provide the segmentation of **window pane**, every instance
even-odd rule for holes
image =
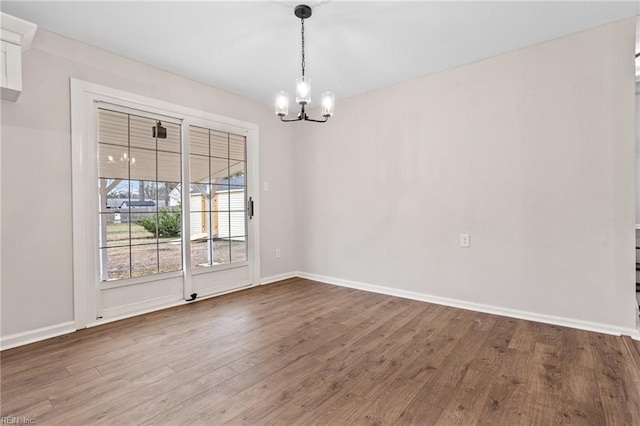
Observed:
[[[128,195],[129,191],[128,180],[116,179],[100,179],[99,180],[100,195],[99,193],[99,212],[112,212],[120,206],[123,201],[128,200]]]
[[[123,201],[120,205],[120,210],[133,213],[149,213],[157,211],[157,183],[154,181],[132,180],[130,183],[130,199]]]
[[[102,144],[98,144],[98,176],[102,178],[121,179],[129,179],[129,165],[128,161],[129,155],[127,147]]]
[[[211,185],[215,197],[215,194],[220,193],[228,194],[229,189],[229,185],[226,183],[219,183]]]
[[[217,158],[212,157],[210,162],[211,172],[211,183],[221,183],[228,178],[229,174],[229,167],[228,169],[229,164],[227,159],[223,159]]]
[[[230,187],[229,192],[229,206],[230,206],[229,210],[236,211],[244,211],[246,206],[245,197],[245,192],[244,188]]]
[[[234,237],[231,242],[231,262],[239,262],[247,260],[247,246],[245,237]]]
[[[101,248],[106,247],[124,247],[129,245],[129,215],[126,213],[121,213],[117,211],[112,213],[104,213],[100,214],[100,229],[101,231],[99,244]]]
[[[215,211],[211,213],[213,223],[217,230],[216,235],[219,238],[229,238],[230,234],[230,221],[229,217],[230,213],[229,211]]]
[[[191,267],[196,268],[210,266],[208,259],[208,251],[210,247],[210,240],[201,239],[191,241]]]
[[[229,175],[233,177],[244,177],[246,173],[245,172],[245,162],[241,161],[231,160],[230,162],[230,166]]]
[[[181,151],[181,142],[180,125],[172,123],[163,122],[162,125],[166,128],[167,134],[166,139],[157,139],[157,149],[160,151],[167,151],[171,152],[180,153]]]
[[[207,211],[207,216],[208,224],[211,228],[211,233],[210,237],[213,238],[217,238],[219,235],[219,225],[218,212],[216,211],[210,212],[212,211],[208,212]]]
[[[246,234],[245,221],[245,211],[233,212],[233,211],[229,213],[230,217],[230,237],[243,236]]]
[[[159,210],[158,217],[158,236],[163,242],[172,241],[181,238],[181,212],[179,208],[172,209],[168,208],[163,208]]]
[[[227,159],[229,154],[228,145],[228,135],[227,133],[210,130],[210,156],[220,158]]]
[[[202,128],[193,126],[189,126],[189,152],[192,154],[202,155],[205,156],[209,156],[209,130]]]
[[[157,203],[159,209],[165,207],[173,210],[177,210],[179,211],[182,204],[181,184],[173,182],[157,182],[157,192],[158,196]]]
[[[190,237],[193,241],[194,238],[199,239],[208,237],[208,230],[211,225],[210,220],[210,213],[205,211],[196,211],[192,210],[190,213]]]
[[[225,185],[220,185],[218,190],[215,195],[215,209],[212,213],[212,217],[216,228],[216,236],[220,238],[227,238],[231,235],[230,232],[230,195],[229,187]]]
[[[158,166],[158,173],[157,180],[161,181],[180,182],[181,180],[181,171],[180,154],[163,152],[157,152]]]
[[[102,281],[113,279],[121,279],[130,277],[130,257],[129,246],[114,248],[107,248],[100,249],[101,264],[103,264],[101,278]]]
[[[246,160],[245,149],[245,143],[246,137],[237,135],[230,134],[229,139],[229,158],[235,160],[239,160],[244,161]]]
[[[190,177],[189,181],[192,183],[209,183],[209,158],[207,157],[196,155],[190,155],[189,158],[190,162],[189,171]]]
[[[139,245],[131,246],[131,276],[136,277],[154,274],[158,273],[158,257],[157,244],[150,244],[148,245]]]
[[[244,171],[240,170],[241,171],[237,171],[228,178],[225,182],[227,184],[234,187],[244,187],[245,185],[245,178]],[[239,164],[235,163],[234,165],[237,169],[238,165]]]
[[[128,127],[128,114],[100,109],[98,111],[98,143],[127,146],[129,142]]]
[[[155,151],[156,149],[156,138],[152,136],[153,129],[156,124],[156,120],[132,115],[130,117],[130,143],[131,147],[143,148]]]
[[[162,244],[158,244],[159,264],[160,273],[182,270],[182,244],[181,239],[170,243]]]
[[[156,152],[152,150],[130,148],[130,179],[141,180],[156,180],[157,173],[156,164]]]
[[[130,214],[131,226],[131,245],[151,244],[156,242],[156,237],[158,226],[158,215],[155,213],[144,213],[136,212],[132,210]]]
[[[227,239],[214,239],[213,242],[213,265],[226,264],[230,263],[230,241]]]
[[[214,192],[212,206],[212,211],[229,211],[229,185],[218,185],[213,185],[212,188]]]
[[[207,184],[192,184],[190,188],[190,202],[192,211],[205,211],[210,210],[211,190],[211,185]]]

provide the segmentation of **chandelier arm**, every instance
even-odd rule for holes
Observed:
[[[302,117],[298,117],[294,119],[284,119],[281,115],[280,117],[281,121],[284,122],[291,122],[300,121],[304,119]]]
[[[306,116],[305,115],[304,121],[308,121],[322,123],[327,122],[329,117],[325,117],[325,118],[326,119],[322,120],[311,119]]]

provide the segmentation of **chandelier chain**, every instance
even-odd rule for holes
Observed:
[[[304,19],[301,19],[301,39],[302,57],[301,59],[302,77],[306,76],[305,75],[305,50],[304,29]]]

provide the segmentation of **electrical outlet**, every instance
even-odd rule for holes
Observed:
[[[463,247],[470,247],[470,234],[460,234],[460,246]]]
[[[281,256],[281,249],[279,248],[278,247],[275,251],[275,256],[276,258],[280,258]]]

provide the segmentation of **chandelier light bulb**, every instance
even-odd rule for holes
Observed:
[[[332,92],[324,92],[321,96],[321,113],[323,117],[327,118],[332,116],[334,112],[335,96]]]
[[[302,105],[310,104],[311,100],[311,82],[310,78],[303,76],[296,78],[296,102]]]
[[[289,98],[288,92],[281,91],[276,94],[275,103],[275,112],[277,116],[283,117],[288,114]]]

